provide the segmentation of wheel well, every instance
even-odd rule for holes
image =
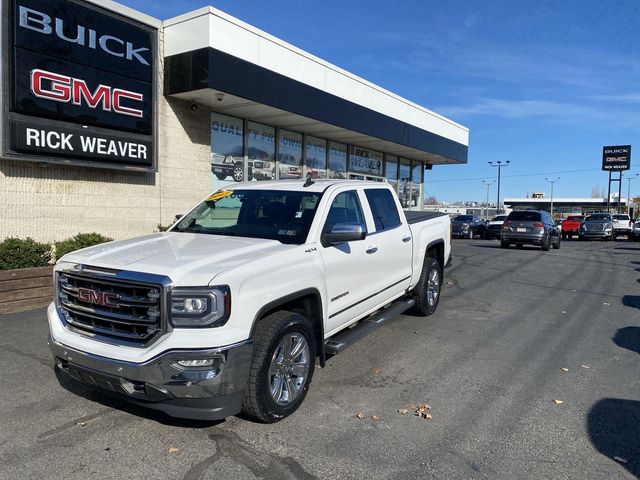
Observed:
[[[323,368],[325,363],[324,342],[324,325],[322,307],[318,293],[306,293],[294,298],[286,298],[279,301],[273,302],[259,312],[254,323],[253,330],[258,322],[269,315],[278,311],[287,311],[300,314],[311,322],[315,337],[317,354],[320,358],[320,364]]]
[[[438,243],[431,244],[427,247],[427,251],[425,257],[430,257],[436,259],[440,266],[440,270],[443,271],[445,266],[444,251],[444,242],[436,242]]]

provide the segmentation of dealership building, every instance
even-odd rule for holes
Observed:
[[[213,190],[242,181],[293,180],[308,178],[367,179],[392,183],[406,209],[422,209],[425,182],[433,165],[467,163],[469,129],[209,6],[162,22],[114,2],[77,0],[2,0],[2,129],[0,137],[0,238],[30,236],[42,241],[60,240],[80,232],[96,232],[118,239],[152,232],[167,224]]]

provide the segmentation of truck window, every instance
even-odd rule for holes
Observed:
[[[323,231],[330,232],[334,225],[338,223],[349,223],[362,225],[366,230],[366,225],[357,193],[355,190],[339,193],[332,202]]]
[[[379,232],[397,227],[401,223],[396,204],[390,191],[386,189],[373,188],[369,188],[364,191],[374,219],[376,232]]]

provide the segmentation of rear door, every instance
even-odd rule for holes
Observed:
[[[364,191],[373,219],[375,230],[367,236],[376,250],[372,255],[376,258],[376,275],[383,279],[379,296],[380,302],[388,300],[405,291],[409,285],[412,273],[412,267],[413,245],[411,231],[407,223],[402,223],[396,201],[390,189],[384,188],[366,187]]]

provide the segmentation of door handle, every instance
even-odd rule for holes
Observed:
[[[405,243],[410,241],[412,237],[409,235],[410,236],[406,236],[402,238],[402,241],[405,242]]]
[[[367,248],[366,251],[367,254],[372,254],[377,252],[378,248],[375,246],[371,246]]]

